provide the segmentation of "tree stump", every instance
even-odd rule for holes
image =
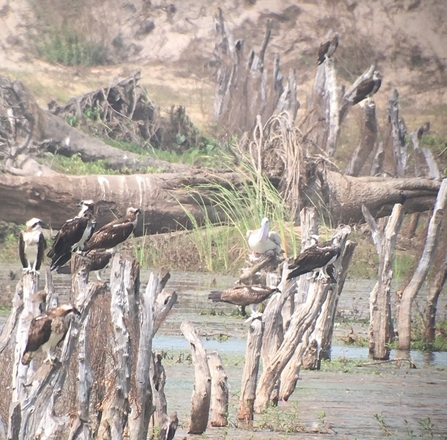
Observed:
[[[217,351],[208,352],[207,358],[211,376],[211,414],[210,425],[213,427],[223,427],[228,425],[228,408],[229,392],[227,382],[227,377],[224,370],[221,359]]]

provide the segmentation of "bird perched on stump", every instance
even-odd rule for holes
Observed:
[[[37,272],[40,268],[44,257],[44,253],[47,245],[42,231],[43,221],[37,218],[32,218],[26,222],[26,229],[19,234],[19,255],[24,270],[28,272]]]
[[[290,272],[289,273],[287,279],[292,279],[298,276],[311,272],[319,272],[318,280],[332,278],[327,272],[327,267],[335,262],[341,252],[340,237],[335,234],[331,241],[320,244],[316,243],[302,251],[288,268]]]
[[[46,357],[45,362],[48,361],[53,364],[52,352],[67,333],[71,320],[76,315],[80,315],[80,313],[75,307],[70,304],[63,304],[55,308],[50,309],[46,312],[34,318],[31,322],[28,334],[27,344],[21,360],[22,364],[28,365],[36,353],[41,352],[46,353]]]
[[[318,65],[321,65],[325,60],[329,59],[333,55],[337,48],[339,43],[339,36],[337,32],[332,39],[320,44],[317,61],[318,61]]]
[[[246,236],[248,240],[248,244],[251,250],[258,256],[264,254],[269,251],[274,251],[276,255],[280,255],[283,251],[281,247],[281,239],[278,233],[274,231],[269,231],[269,222],[268,218],[263,218],[261,222],[261,227],[256,230],[251,230],[247,231]]]
[[[211,291],[208,298],[214,302],[223,302],[245,307],[246,306],[250,306],[252,316],[257,314],[254,306],[261,303],[272,295],[277,289],[259,285],[241,285],[229,288],[223,291]]]
[[[359,84],[356,90],[356,93],[352,101],[353,105],[357,104],[367,98],[370,99],[380,88],[382,81],[380,73],[378,71],[374,71],[373,76],[370,78],[366,79]]]

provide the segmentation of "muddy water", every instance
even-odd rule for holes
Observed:
[[[233,315],[234,307],[226,304],[210,304],[206,298],[210,289],[222,289],[234,283],[230,277],[178,272],[173,272],[168,285],[179,293],[179,300],[154,341],[154,349],[166,352],[165,366],[167,375],[166,392],[169,412],[177,411],[181,424],[176,439],[187,436],[191,394],[193,389],[193,368],[188,358],[189,348],[179,329],[181,321],[188,318],[197,327],[208,350],[217,350],[222,356],[230,388],[229,428],[212,428],[200,438],[215,439],[280,439],[285,438],[316,439],[332,437],[343,439],[380,439],[389,434],[389,438],[447,438],[447,353],[434,353],[431,358],[417,352],[410,353],[417,369],[410,369],[407,362],[358,367],[348,360],[367,360],[367,350],[361,347],[343,346],[341,342],[351,329],[351,324],[346,324],[346,318],[364,319],[368,318],[368,296],[373,284],[366,280],[348,281],[339,303],[340,315],[334,337],[331,365],[318,372],[303,371],[296,390],[287,404],[282,401],[277,409],[273,409],[266,415],[256,416],[254,429],[248,430],[236,428],[237,397],[240,387],[245,349],[245,336],[247,329],[243,318]],[[0,292],[14,288],[16,281],[11,281],[9,271],[17,268],[5,266],[0,272]],[[54,280],[56,288],[63,297],[68,295],[69,287],[67,277],[56,275]],[[446,315],[446,295],[442,295],[438,310],[438,319]],[[366,336],[367,326],[354,324],[354,332],[360,336]],[[141,278],[143,285],[148,278],[148,271],[143,271]],[[311,432],[319,428],[327,433]]]

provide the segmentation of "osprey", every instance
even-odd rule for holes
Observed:
[[[336,50],[338,46],[339,41],[339,37],[337,33],[336,33],[332,39],[320,44],[317,61],[318,61],[318,65],[320,65],[326,60],[332,56]]]
[[[119,219],[117,219],[105,225],[93,234],[86,244],[84,248],[85,251],[89,251],[93,249],[110,249],[125,241],[135,229],[138,221],[138,215],[142,212],[137,208],[129,207],[125,216]]]
[[[255,230],[251,230],[247,231],[246,236],[248,240],[248,244],[251,250],[256,254],[264,254],[268,251],[272,250],[278,255],[282,253],[283,251],[281,247],[281,239],[278,233],[274,231],[269,231],[269,222],[268,218],[263,218],[261,222],[261,228]]]
[[[52,259],[50,269],[51,270],[57,269],[67,263],[71,258],[71,253],[77,251],[82,251],[86,242],[92,235],[96,225],[96,221],[90,208],[84,209],[84,207],[78,215],[72,219],[67,220],[61,227],[54,240],[52,248],[47,255]]]
[[[46,241],[43,235],[42,229],[43,221],[37,218],[32,218],[26,222],[26,229],[19,234],[19,254],[23,269],[29,272],[36,272],[40,269],[46,247]]]
[[[115,251],[112,247],[109,249],[93,249],[85,253],[84,257],[88,259],[90,266],[90,272],[95,272],[98,280],[101,281],[101,270],[105,268],[109,263],[111,258]],[[71,267],[68,265],[61,267],[57,268],[57,273],[64,274],[71,274]]]
[[[341,252],[340,238],[336,234],[331,241],[320,244],[316,243],[302,251],[297,257],[292,264],[288,265],[289,273],[287,279],[291,279],[310,272],[320,272],[320,273],[317,279],[327,279],[331,278],[326,271],[327,267],[337,259]]]
[[[378,91],[380,87],[382,82],[380,73],[378,71],[374,71],[372,78],[367,79],[361,82],[357,88],[356,93],[352,101],[354,105],[358,103],[367,98],[371,98]]]
[[[254,305],[260,304],[276,291],[276,289],[260,285],[240,285],[221,291],[211,291],[208,298],[214,302],[223,302],[245,307],[250,305],[252,316],[255,314]]]
[[[31,322],[28,334],[28,339],[26,347],[21,360],[22,364],[28,365],[36,353],[41,352],[46,353],[46,360],[53,364],[52,352],[58,344],[65,336],[68,330],[71,319],[76,315],[80,315],[80,313],[75,307],[70,304],[63,304],[58,307],[50,309],[46,312],[34,318]]]

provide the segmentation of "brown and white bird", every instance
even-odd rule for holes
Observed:
[[[261,222],[261,227],[256,230],[251,230],[247,231],[246,236],[248,240],[248,244],[251,250],[256,254],[264,254],[269,251],[274,251],[278,255],[282,253],[283,251],[281,247],[281,240],[280,236],[277,232],[269,230],[269,222],[268,218],[263,218]]]
[[[20,232],[19,237],[19,254],[23,269],[29,272],[37,272],[40,268],[44,257],[44,253],[47,245],[42,231],[43,221],[37,218],[32,218],[26,222],[26,226],[25,230]]]
[[[125,216],[119,219],[117,219],[105,225],[93,234],[86,244],[85,243],[84,251],[89,251],[93,249],[110,249],[115,247],[125,241],[134,231],[138,221],[138,217],[141,212],[138,208],[129,207]]]
[[[72,252],[78,252],[82,251],[86,242],[92,235],[96,226],[96,220],[93,214],[94,204],[93,200],[87,200],[80,203],[81,209],[79,213],[73,218],[67,220],[60,229],[54,239],[52,247],[47,255],[51,260],[50,270],[54,270],[61,267],[71,259]]]
[[[261,303],[272,295],[278,289],[260,285],[240,285],[221,291],[211,291],[208,297],[208,299],[214,302],[223,302],[245,307],[250,306],[252,316],[257,314],[255,310],[255,306]]]
[[[27,365],[30,363],[36,353],[42,352],[46,354],[45,362],[55,363],[52,353],[61,340],[65,337],[71,321],[75,315],[80,315],[80,313],[75,307],[70,304],[63,304],[55,308],[50,309],[46,312],[34,318],[31,322],[28,334],[28,339],[26,347],[21,360],[22,364]]]
[[[320,244],[316,243],[302,251],[288,267],[289,271],[287,279],[291,279],[310,272],[320,272],[317,280],[328,279],[332,277],[327,272],[327,267],[335,262],[341,252],[340,237],[336,234],[331,241]]]
[[[365,80],[360,83],[356,89],[356,93],[352,101],[353,105],[358,103],[367,98],[370,99],[380,88],[382,81],[380,73],[378,71],[374,71],[372,77]]]
[[[325,60],[329,59],[333,55],[337,48],[339,43],[339,35],[336,33],[332,39],[320,44],[317,61],[318,61],[318,65],[321,65]]]
[[[85,252],[83,256],[88,260],[90,272],[95,272],[96,276],[99,281],[102,281],[101,275],[101,271],[108,265],[115,251],[114,247],[109,249],[93,249]],[[57,273],[64,274],[71,274],[71,269],[70,265],[66,265],[61,267],[57,269]]]

